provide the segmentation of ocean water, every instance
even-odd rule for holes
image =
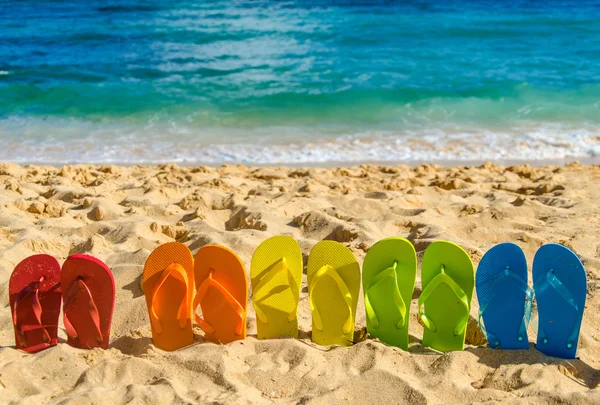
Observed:
[[[0,161],[59,163],[76,162],[111,163],[185,163],[313,164],[373,161],[387,162],[496,159],[507,160],[535,160],[600,157],[600,0],[458,1],[409,0],[401,1],[315,0],[277,1],[122,0],[102,1],[0,0]]]

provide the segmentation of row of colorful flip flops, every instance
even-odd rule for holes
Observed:
[[[208,340],[223,343],[245,338],[248,285],[244,266],[235,253],[224,247],[211,245],[201,248],[194,259],[186,245],[171,242],[156,249],[147,260],[144,271],[144,287],[155,345],[166,350],[174,350],[193,343],[192,314]],[[440,351],[463,350],[475,279],[473,264],[465,250],[452,243],[438,240],[428,247],[423,255],[421,277],[422,291],[418,300],[419,316],[424,325],[423,344]],[[587,289],[585,271],[577,256],[564,246],[551,244],[541,248],[536,255],[533,268],[534,284],[539,310],[538,349],[549,355],[573,359],[575,355]],[[369,334],[388,344],[407,349],[409,312],[417,273],[417,260],[414,246],[404,238],[386,238],[370,248],[363,262],[362,277],[367,328]],[[351,345],[354,339],[355,319],[361,280],[360,266],[350,249],[334,241],[320,241],[311,250],[307,265],[307,285],[312,318],[312,340],[321,345]],[[508,349],[528,347],[527,328],[534,291],[527,286],[527,265],[522,250],[515,244],[501,244],[490,250],[482,259],[477,272],[477,292],[490,346]],[[291,237],[277,236],[266,240],[255,250],[250,271],[258,339],[298,336],[297,311],[302,281],[303,259],[299,244]],[[202,318],[195,313],[198,307],[202,309]]]
[[[9,296],[14,328],[16,348],[33,353],[56,345],[58,341],[58,322],[62,303],[64,324],[68,338],[67,343],[74,347],[88,349],[97,347],[108,348],[116,292],[113,275],[106,265],[94,257],[79,254],[70,256],[61,267],[58,261],[50,255],[40,254],[27,257],[15,267],[9,282]]]
[[[533,264],[533,289],[528,286],[526,258],[518,245],[506,243],[494,247],[485,254],[478,267],[476,281],[480,313],[491,348],[516,349],[529,347],[527,330],[534,294],[538,305],[539,320],[537,348],[546,354],[566,358],[575,357],[587,290],[585,270],[576,255],[564,246],[551,244],[538,249]],[[175,350],[193,343],[192,318],[203,329],[207,340],[223,343],[245,338],[248,294],[248,282],[243,263],[235,253],[223,246],[209,245],[201,248],[194,259],[186,245],[175,242],[159,246],[149,257],[144,267],[143,284],[155,345],[165,350]],[[35,352],[56,344],[60,309],[63,300],[64,323],[70,345],[81,348],[107,347],[115,299],[115,285],[111,271],[100,261],[88,255],[71,255],[61,267],[54,257],[35,254],[16,265],[9,283],[10,299],[17,348],[30,352]],[[457,245],[442,240],[430,244],[423,255],[421,277],[422,291],[418,300],[418,312],[424,327],[423,344],[441,351],[459,350],[463,349],[475,280],[473,265],[467,253]],[[376,243],[368,252],[363,262],[362,277],[367,328],[369,334],[388,344],[408,349],[408,320],[417,272],[417,260],[413,245],[404,238],[387,238]],[[351,345],[354,339],[355,319],[361,280],[360,266],[349,249],[335,241],[320,241],[311,250],[307,265],[307,278],[309,301],[312,314],[312,340],[323,345]],[[297,311],[302,281],[303,257],[298,243],[291,237],[278,236],[265,240],[253,254],[250,273],[259,339],[298,336]],[[196,314],[199,306],[203,316]]]

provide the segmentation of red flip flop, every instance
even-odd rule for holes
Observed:
[[[114,308],[116,293],[114,278],[110,270],[103,262],[89,255],[77,254],[67,258],[62,268],[61,282],[63,297],[63,319],[68,338],[67,343],[74,347],[88,349],[99,347],[106,349],[109,343],[110,330]]]
[[[41,254],[28,257],[17,265],[11,275],[9,285],[10,305],[12,313],[15,336],[16,348],[27,352],[34,353],[52,346],[57,345],[58,320],[60,312],[62,295],[60,286],[61,270],[60,265],[56,259],[48,255]]]

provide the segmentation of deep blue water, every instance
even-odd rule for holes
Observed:
[[[182,162],[315,163],[328,161],[478,159],[538,159],[598,156],[600,152],[600,1],[542,1],[231,1],[25,1],[0,0],[0,160],[51,162]]]

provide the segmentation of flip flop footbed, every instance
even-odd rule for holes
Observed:
[[[96,347],[108,348],[111,326],[115,303],[116,293],[114,278],[109,268],[101,261],[91,256],[80,254],[69,256],[63,265],[61,276],[61,283],[63,298],[63,318],[68,337],[68,344],[75,347],[89,349]]]
[[[251,280],[253,292],[253,305],[256,312],[257,334],[259,339],[286,337],[298,338],[298,327],[297,310],[302,279],[303,265],[302,253],[298,243],[290,236],[276,236],[268,239],[259,245],[252,256],[251,267]]]
[[[235,340],[244,339],[246,335],[246,317],[248,293],[248,285],[246,271],[240,258],[232,251],[222,246],[208,245],[201,248],[197,253],[194,261],[196,292],[195,304],[199,304],[202,311],[202,317],[196,317],[198,325],[205,328],[205,339],[220,343],[228,343]]]
[[[171,242],[160,246],[151,253],[145,264],[142,280],[150,319],[154,345],[162,350],[172,351],[191,345],[194,341],[192,325],[192,310],[194,291],[194,263],[192,255],[187,246],[177,242]]]
[[[476,277],[476,289],[480,310],[490,347],[506,349],[525,349],[529,347],[527,335],[527,319],[530,314],[531,302],[530,290],[527,283],[528,274],[526,258],[521,248],[513,243],[504,243],[491,248],[482,258],[478,266]]]
[[[579,333],[585,305],[587,290],[586,272],[579,258],[570,250],[562,245],[554,244],[549,244],[541,247],[537,252],[534,258],[532,274],[539,318],[537,345],[537,349],[546,354],[551,356],[570,359],[575,358],[577,349]]]
[[[460,246],[444,241],[436,241],[429,245],[424,254],[422,262],[422,291],[419,300],[419,306],[421,310],[421,318],[424,324],[423,345],[444,352],[463,349],[475,278],[473,264],[468,254]]]
[[[408,350],[408,342],[409,312],[416,279],[417,267],[416,253],[413,245],[407,239],[394,237],[381,240],[371,247],[364,258],[362,279],[365,302],[367,330],[369,334],[387,344]]]
[[[312,329],[312,341],[322,345],[339,345],[346,346],[351,345],[354,339],[354,331],[356,312],[360,287],[360,267],[355,257],[351,251],[340,243],[333,241],[321,241],[314,246],[310,253],[307,266],[307,281],[311,308],[313,316]]]
[[[61,272],[60,265],[56,259],[49,255],[42,254],[31,256],[20,262],[15,268],[10,278],[9,285],[10,306],[15,326],[15,338],[16,348],[33,353],[57,344],[58,321],[60,313],[62,298],[60,284],[60,276]]]

